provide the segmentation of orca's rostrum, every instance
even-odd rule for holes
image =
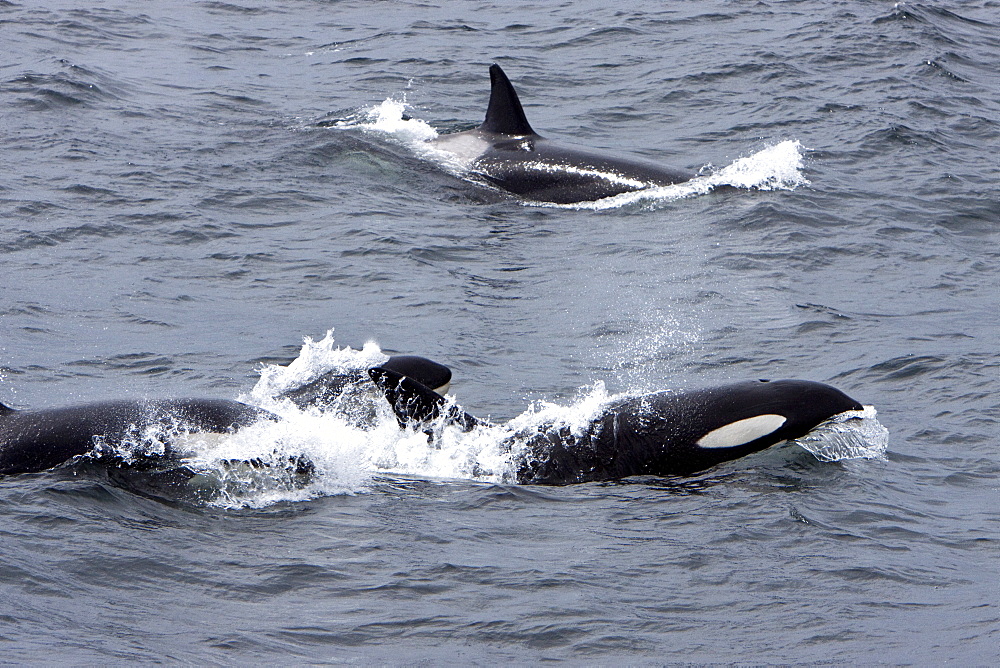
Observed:
[[[652,187],[665,186],[688,181],[695,175],[686,171],[664,167],[640,159],[621,157],[556,143],[537,134],[528,123],[516,91],[498,64],[490,66],[491,94],[485,120],[479,127],[472,130],[443,135],[432,141],[434,147],[457,156],[472,175],[498,188],[531,201],[569,204],[595,200]]]

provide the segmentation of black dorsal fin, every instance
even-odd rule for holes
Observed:
[[[439,418],[444,410],[447,422],[458,425],[467,432],[480,423],[477,419],[463,412],[456,406],[448,404],[445,398],[417,381],[385,367],[370,368],[368,373],[377,386],[383,391],[394,412],[401,427],[405,427],[415,424],[422,424]]]
[[[494,64],[490,66],[491,84],[491,95],[485,121],[481,124],[480,129],[488,132],[518,136],[535,134],[527,120],[517,94],[508,78],[499,65]]]

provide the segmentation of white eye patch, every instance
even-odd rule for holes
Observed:
[[[725,425],[714,430],[705,435],[696,442],[698,446],[704,448],[725,448],[734,447],[745,444],[772,433],[781,427],[788,420],[785,416],[774,414],[764,414],[741,420]]]

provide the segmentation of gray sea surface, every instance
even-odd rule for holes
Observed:
[[[691,388],[753,378],[802,378],[830,383],[875,409],[889,433],[887,459],[826,462],[793,445],[780,446],[690,478],[552,487],[506,485],[452,473],[440,462],[395,473],[359,471],[341,457],[342,484],[324,493],[223,506],[165,498],[122,482],[116,472],[86,465],[0,479],[0,662],[44,664],[175,663],[601,664],[778,663],[996,664],[1000,659],[1000,13],[999,2],[720,1],[673,3],[322,2],[315,0],[89,3],[0,0],[0,402],[20,409],[126,397],[247,397],[266,368],[291,365],[332,328],[337,345],[428,356],[454,369],[453,391],[469,411],[499,420],[519,416],[531,402],[571,407],[603,386],[612,393]],[[484,118],[493,61],[512,77],[532,126],[545,136],[713,175],[750,161],[764,162],[743,185],[639,198],[591,208],[535,206],[466,181],[416,150],[407,128],[468,129]],[[389,130],[364,120],[388,108],[405,110]]]

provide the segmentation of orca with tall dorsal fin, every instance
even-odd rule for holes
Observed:
[[[498,64],[490,66],[491,94],[485,120],[477,129],[443,135],[432,141],[435,148],[455,154],[471,173],[496,187],[531,201],[567,204],[596,200],[645,188],[670,185],[687,181],[694,177],[693,173],[664,167],[638,159],[620,157],[555,143],[537,134],[529,124],[515,89]]]
[[[802,437],[824,422],[847,411],[862,411],[864,406],[837,389],[818,382],[798,380],[752,381],[687,392],[659,392],[613,400],[581,432],[556,424],[542,424],[528,434],[522,432],[506,437],[508,447],[517,446],[518,483],[563,484],[620,479],[640,475],[691,475],[727,461],[737,459],[787,440]],[[452,424],[465,431],[490,424],[474,417],[419,382],[382,367],[369,370],[374,382],[383,390],[401,425],[426,430],[434,438],[433,424]]]

